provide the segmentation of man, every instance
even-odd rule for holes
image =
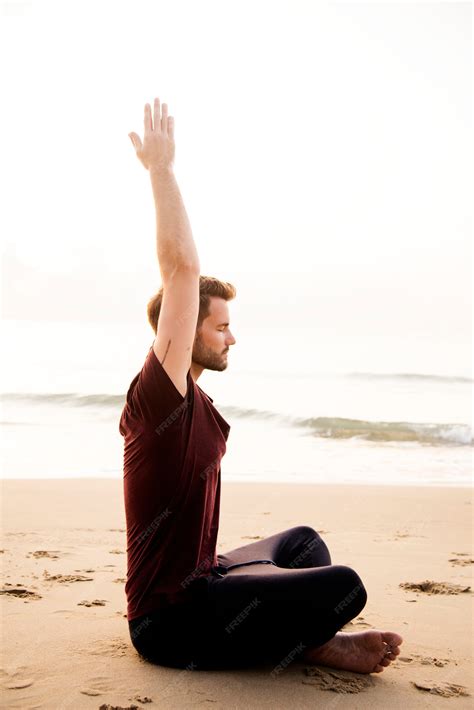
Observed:
[[[219,520],[221,460],[225,452],[230,426],[196,382],[204,369],[226,370],[230,347],[236,342],[231,330],[227,302],[236,296],[232,284],[200,275],[200,263],[182,198],[173,171],[175,149],[173,117],[168,116],[168,107],[156,97],[153,108],[145,104],[143,144],[136,132],[129,135],[140,161],[149,172],[156,208],[157,254],[163,287],[148,303],[148,318],[156,335],[143,367],[130,385],[118,429],[124,437],[124,487],[127,534],[128,571],[126,589],[130,637],[135,648],[145,659],[167,666],[206,669],[244,666],[270,661],[281,669],[294,659],[365,673],[380,672],[397,657],[402,639],[397,633],[373,630],[349,634],[338,631],[361,611],[368,597],[358,573],[346,566],[332,564],[327,546],[312,527],[301,525],[219,555],[215,554]]]

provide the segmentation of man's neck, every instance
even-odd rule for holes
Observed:
[[[196,383],[198,379],[202,373],[205,368],[203,366],[199,365],[193,361],[192,361],[190,369],[191,375],[193,379]]]

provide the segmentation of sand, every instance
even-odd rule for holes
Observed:
[[[369,599],[360,616],[343,630],[351,631],[373,628],[397,631],[404,637],[401,656],[380,674],[362,675],[305,664],[296,658],[276,674],[271,666],[231,671],[200,671],[173,669],[150,664],[140,658],[129,641],[124,586],[126,573],[125,526],[121,480],[86,479],[62,480],[2,481],[3,505],[2,575],[0,601],[2,608],[1,706],[7,708],[89,709],[110,708],[316,708],[391,708],[473,707],[472,646],[472,495],[470,489],[395,487],[223,483],[218,549],[219,553],[296,525],[312,525],[329,545],[333,563],[350,565],[362,576]]]

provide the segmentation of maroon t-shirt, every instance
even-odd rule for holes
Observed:
[[[186,397],[181,395],[159,361],[151,346],[142,369],[131,382],[119,425],[119,432],[124,438],[124,493],[127,530],[127,581],[125,587],[128,621],[170,604],[188,601],[191,597],[190,585],[199,577],[210,573],[210,567],[217,564],[216,546],[219,522],[221,459],[225,452],[230,426],[212,404],[213,400],[195,383],[188,370]]]

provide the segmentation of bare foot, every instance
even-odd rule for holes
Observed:
[[[352,633],[338,632],[330,641],[323,645],[315,648],[307,648],[302,657],[304,661],[324,665],[329,667],[363,673],[380,672],[392,662],[400,652],[399,646],[403,641],[402,637],[396,633],[373,630]]]

